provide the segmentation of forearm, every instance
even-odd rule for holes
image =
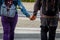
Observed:
[[[38,10],[40,10],[40,8],[42,4],[41,5],[41,0],[37,0],[34,6],[33,16],[34,14],[36,17]]]
[[[30,17],[30,16],[26,9],[25,8],[21,8],[21,12],[22,11],[25,16],[26,14],[26,17]]]
[[[26,17],[30,17],[30,16],[27,11],[23,5],[20,0],[18,2],[18,6],[20,7],[22,12],[23,12],[24,15],[26,15]]]
[[[60,0],[58,0],[58,7],[60,13]]]

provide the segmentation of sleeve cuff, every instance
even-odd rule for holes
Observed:
[[[33,11],[33,15],[36,16],[37,15],[37,11]]]

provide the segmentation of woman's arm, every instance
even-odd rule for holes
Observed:
[[[21,9],[21,11],[22,11],[25,16],[26,14],[26,17],[30,17],[30,16],[27,11],[23,5],[20,0],[18,0],[18,5]]]

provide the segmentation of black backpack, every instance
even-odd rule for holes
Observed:
[[[42,10],[44,11],[42,11],[44,15],[51,16],[55,16],[57,14],[58,10],[58,2],[59,4],[58,0],[44,0],[42,1],[43,5],[42,3]]]

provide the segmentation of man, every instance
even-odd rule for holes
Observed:
[[[42,10],[41,19],[41,27],[40,25],[41,29],[41,40],[55,40],[56,31],[58,23],[58,19],[59,9],[58,11],[59,5],[59,0],[37,0],[34,6],[34,9],[33,14],[30,20],[35,20],[37,15],[38,10],[42,9],[40,10]],[[47,37],[47,32],[49,32],[49,37]]]

